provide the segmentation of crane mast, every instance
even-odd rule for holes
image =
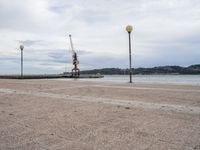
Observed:
[[[78,67],[79,61],[78,62],[78,57],[76,51],[75,52],[73,44],[71,35],[70,33],[69,37],[72,51],[72,61],[73,59],[72,63],[74,67],[73,66],[72,72],[72,76],[75,77],[79,77],[80,73],[80,71]]]

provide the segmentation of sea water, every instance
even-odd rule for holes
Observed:
[[[132,75],[132,81],[138,83],[164,83],[181,84],[191,84],[200,85],[200,75]],[[105,75],[104,78],[100,78],[90,79],[92,78],[86,79],[80,79],[78,80],[89,81],[106,82],[129,82],[130,78],[129,79],[129,75]]]

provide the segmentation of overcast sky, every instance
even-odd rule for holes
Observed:
[[[117,67],[124,68],[128,68],[128,35],[125,29],[126,25],[131,24],[134,28],[132,35],[132,59],[134,68],[141,67],[148,67],[168,65],[175,65],[186,66],[194,64],[200,64],[200,0],[0,0],[0,74],[16,73],[20,73],[20,54],[19,45],[22,44],[25,46],[24,53],[24,73],[60,73],[64,71],[70,71],[72,67],[71,61],[72,61],[70,45],[68,34],[71,34],[75,49],[77,51],[80,64],[80,70],[99,68]]]

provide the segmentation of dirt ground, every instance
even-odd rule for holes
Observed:
[[[138,150],[200,150],[200,85],[195,85],[154,84],[124,83],[94,82],[75,80],[12,80],[0,79],[0,150],[44,150]]]

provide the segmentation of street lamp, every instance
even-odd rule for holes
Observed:
[[[24,46],[22,45],[20,45],[21,55],[21,78],[23,75],[23,52]]]
[[[131,33],[133,29],[134,28],[130,25],[129,24],[126,28],[127,33],[128,31],[129,41],[129,69],[130,79],[130,83],[132,83],[132,77],[131,64]]]

